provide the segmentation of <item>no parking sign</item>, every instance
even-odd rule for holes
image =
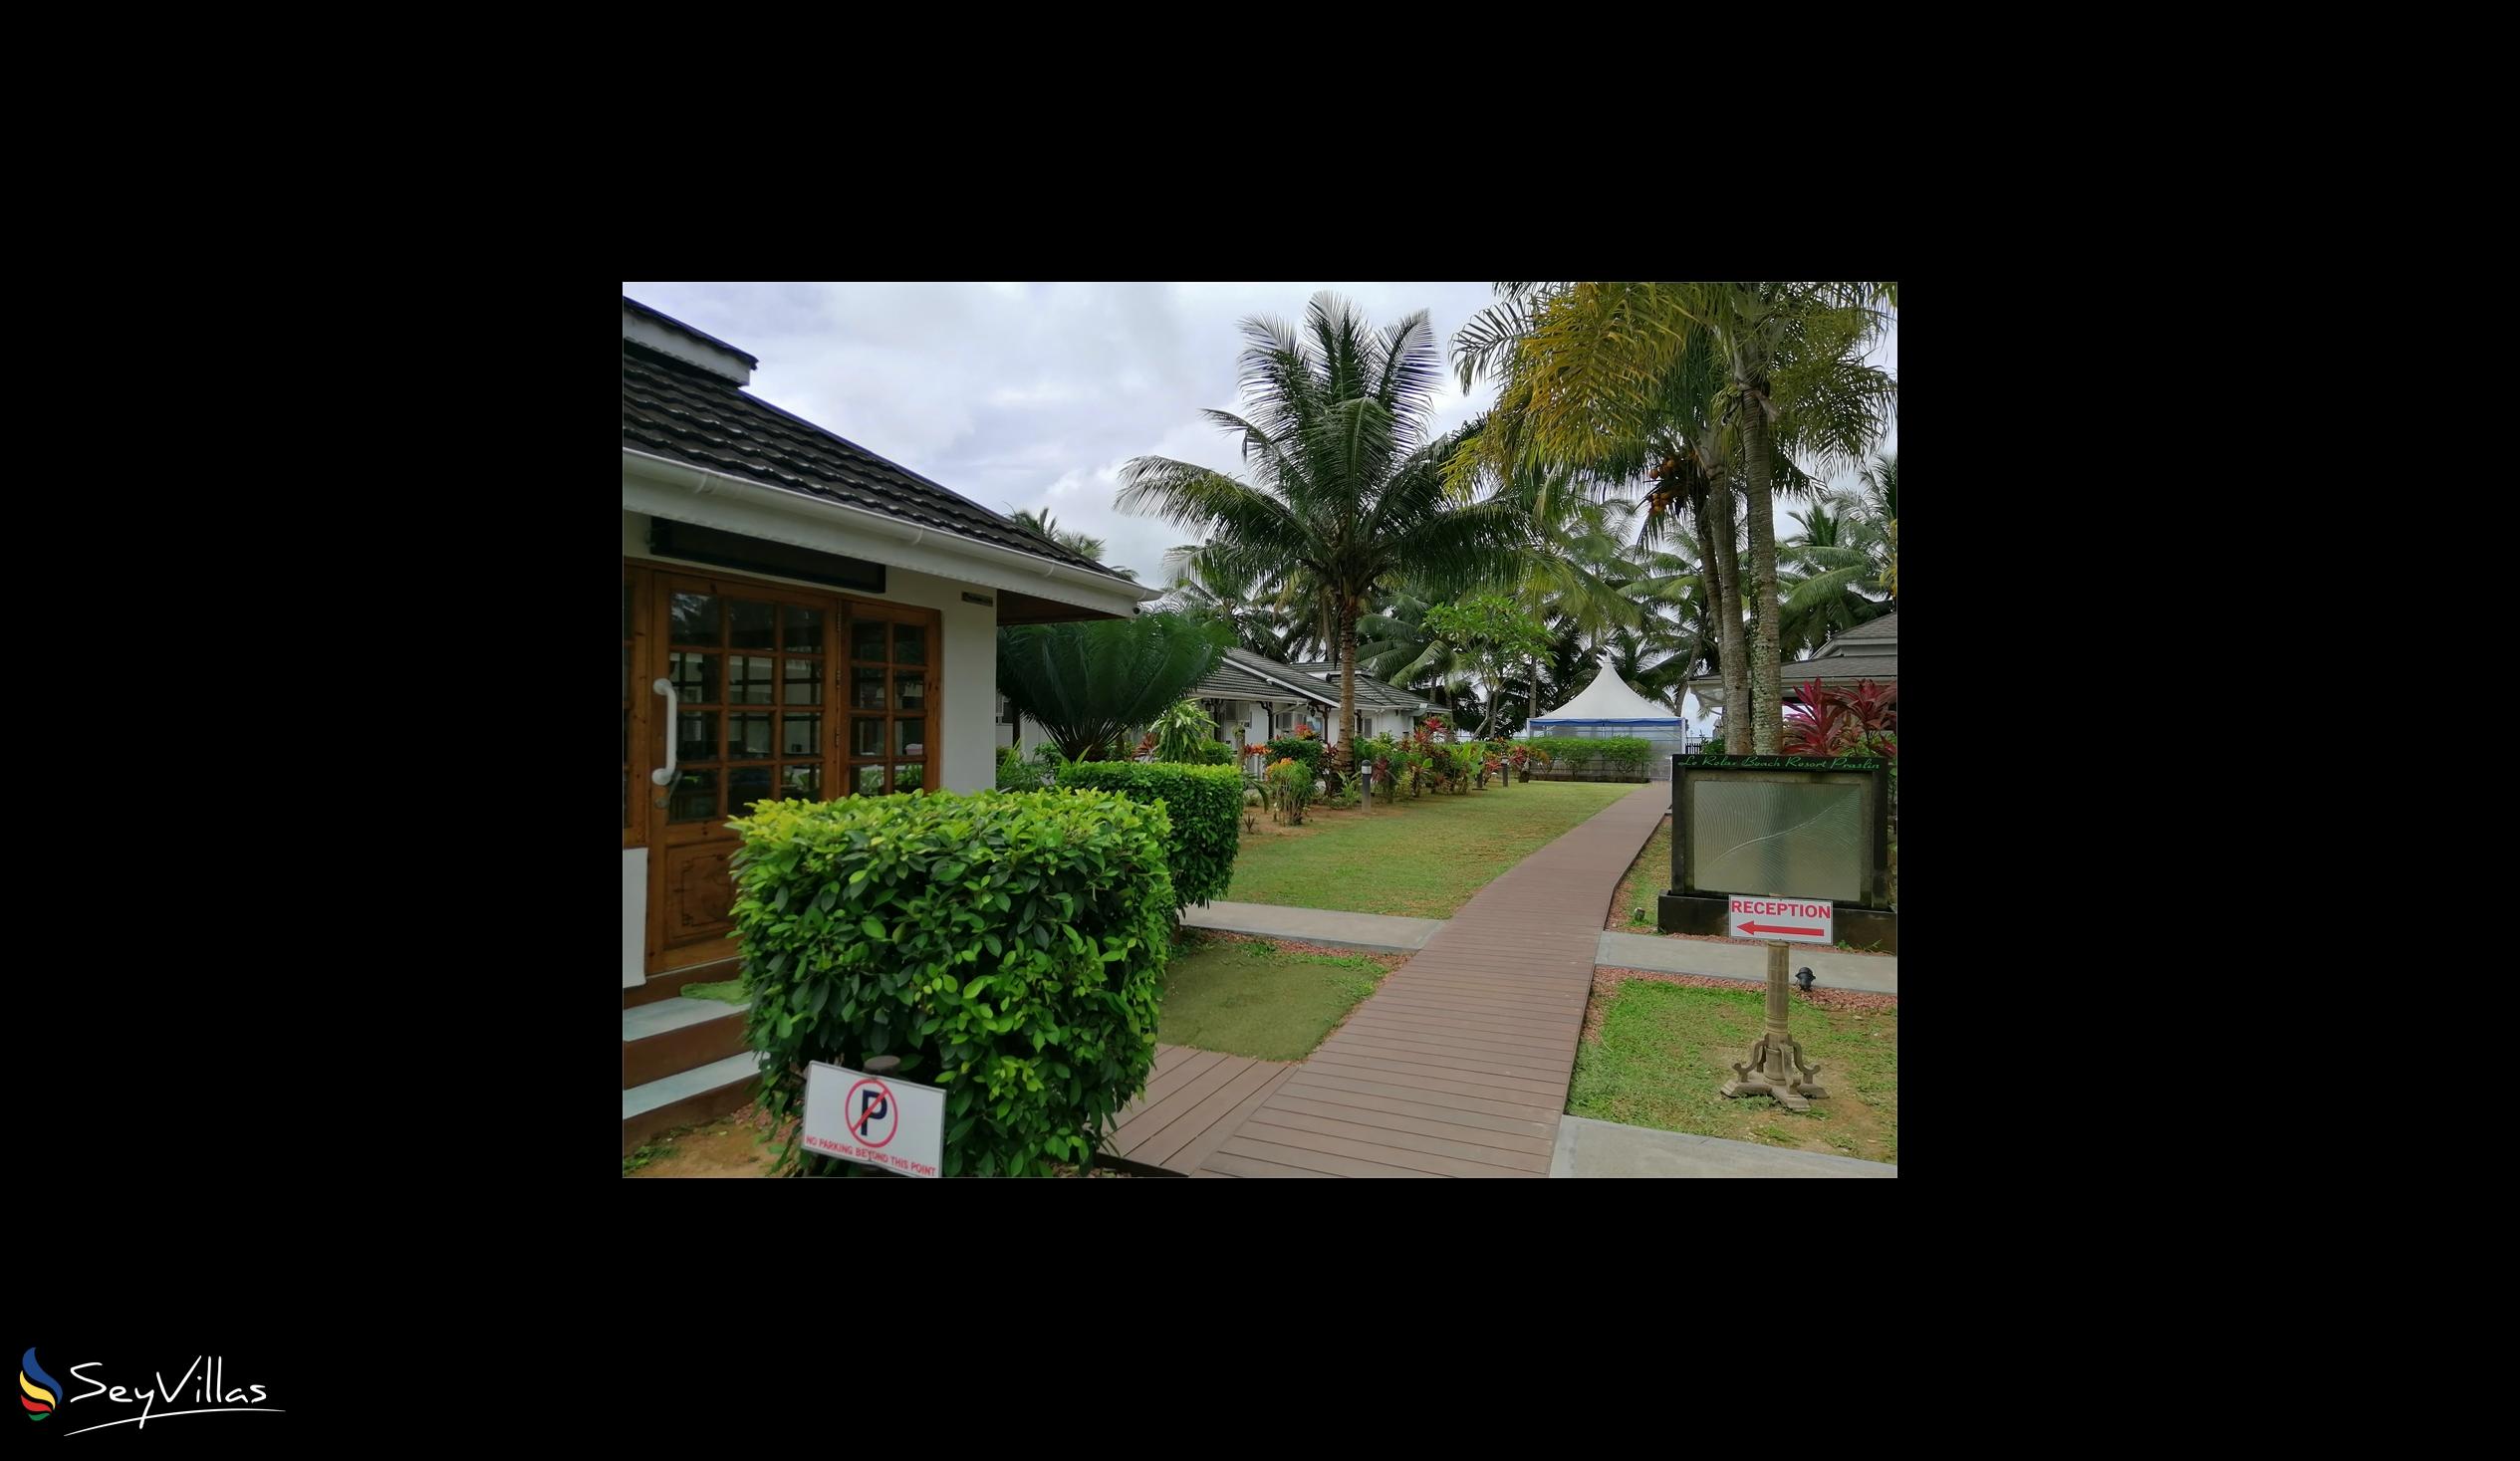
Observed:
[[[939,1176],[945,1099],[943,1090],[816,1062],[810,1065],[802,1142],[807,1150],[913,1176]]]

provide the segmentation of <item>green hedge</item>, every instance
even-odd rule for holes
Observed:
[[[1176,755],[1167,755],[1158,750],[1157,755],[1160,762],[1175,764],[1230,766],[1236,760],[1233,748],[1224,742],[1211,740],[1195,742]]]
[[[1549,774],[1599,776],[1642,776],[1651,757],[1651,742],[1644,737],[1599,737],[1544,736],[1532,738],[1527,744],[1535,749],[1548,751],[1552,759]]]
[[[1327,744],[1317,737],[1281,736],[1267,742],[1270,765],[1281,759],[1295,759],[1306,766],[1310,775],[1320,777],[1326,760]]]
[[[745,839],[734,859],[737,923],[752,995],[747,1032],[764,1061],[762,1102],[777,1122],[802,1113],[808,1065],[817,1060],[860,1070],[871,1056],[899,1055],[901,1078],[946,1090],[945,1175],[1048,1175],[1052,1162],[1084,1162],[1144,1084],[1154,1057],[1158,978],[1166,963],[1174,896],[1162,847],[1171,829],[1164,809],[1114,795],[1038,791],[967,796],[931,793],[771,804],[731,824]],[[826,1172],[847,1164],[789,1148],[773,1169]]]
[[[1647,760],[1651,753],[1651,743],[1644,737],[1624,736],[1604,738],[1599,741],[1605,761],[1619,774],[1627,776],[1640,776],[1645,772]]]
[[[1177,907],[1206,903],[1226,891],[1239,842],[1239,825],[1246,783],[1239,772],[1228,766],[1206,767],[1174,763],[1079,762],[1061,769],[1059,785],[1123,793],[1143,801],[1159,802],[1168,809],[1170,830],[1165,846]]]

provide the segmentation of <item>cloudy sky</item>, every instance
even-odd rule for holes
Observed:
[[[1240,320],[1261,313],[1300,323],[1308,299],[1325,288],[1355,299],[1377,329],[1416,310],[1426,310],[1448,363],[1451,334],[1495,297],[1489,283],[993,284],[709,284],[625,282],[624,294],[759,357],[750,391],[994,509],[1047,507],[1061,527],[1082,529],[1107,540],[1106,563],[1134,567],[1145,583],[1160,584],[1161,555],[1187,535],[1163,520],[1121,514],[1112,505],[1121,466],[1134,455],[1160,454],[1239,473],[1235,441],[1199,417],[1202,407],[1236,409]],[[1488,406],[1495,387],[1483,379],[1465,399],[1448,370],[1437,400],[1434,430],[1448,429]],[[1894,333],[1876,358],[1895,371]],[[1779,509],[1780,536],[1793,530]]]

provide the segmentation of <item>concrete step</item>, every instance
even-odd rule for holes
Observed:
[[[648,976],[642,984],[626,988],[623,992],[625,1008],[677,998],[681,986],[689,983],[718,982],[737,977],[741,971],[741,957],[736,956],[664,974]]]
[[[626,1090],[623,1094],[623,1149],[626,1156],[655,1132],[725,1114],[743,1106],[753,1097],[759,1058],[749,1050]]]
[[[746,1003],[730,1005],[716,1000],[677,998],[638,1006],[623,1011],[624,1090],[710,1064],[745,1049]]]

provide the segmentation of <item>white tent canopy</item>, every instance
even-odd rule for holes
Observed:
[[[1624,681],[1607,652],[1602,655],[1600,672],[1586,688],[1557,710],[1533,719],[1526,734],[1568,736],[1587,738],[1643,737],[1650,743],[1649,775],[1656,780],[1669,776],[1669,756],[1686,750],[1688,721],[1669,706],[1648,699]]]
[[[1602,655],[1600,674],[1566,705],[1533,720],[1535,729],[1576,723],[1626,725],[1637,728],[1616,733],[1648,735],[1658,728],[1668,728],[1675,736],[1684,719],[1668,706],[1650,700],[1626,683],[1615,670],[1610,654]]]

